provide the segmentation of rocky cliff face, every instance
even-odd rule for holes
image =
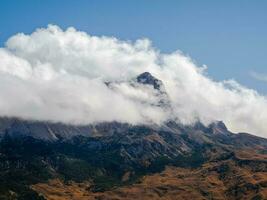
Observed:
[[[138,83],[146,85],[148,85],[152,86],[155,90],[159,90],[163,92],[165,91],[164,86],[162,81],[158,79],[153,76],[148,72],[145,72],[136,77]]]

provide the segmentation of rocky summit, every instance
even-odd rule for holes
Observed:
[[[248,199],[259,200],[267,199],[267,139],[254,136],[247,133],[232,133],[220,120],[206,126],[200,122],[189,125],[182,124],[177,120],[169,120],[160,125],[154,124],[145,124],[135,125],[117,122],[107,122],[84,125],[73,125],[46,121],[26,120],[9,117],[0,117],[0,199],[45,199],[49,200],[62,199],[96,199],[100,200],[123,199],[228,199]],[[141,85],[148,86],[157,91],[165,91],[163,82],[146,72],[139,75],[130,85],[137,88]],[[106,84],[108,88],[115,89],[118,83],[110,82]]]
[[[137,76],[136,80],[137,78],[137,82],[142,84],[149,85],[153,86],[154,89],[159,90],[161,89],[163,85],[162,81],[158,79],[153,76],[148,72],[145,72],[143,73],[138,76]]]

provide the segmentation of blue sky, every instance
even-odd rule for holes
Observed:
[[[154,46],[164,52],[170,52],[178,49],[193,58],[198,65],[206,64],[208,67],[208,72],[209,76],[216,80],[221,80],[233,78],[245,86],[258,90],[260,93],[267,94],[267,75],[267,35],[267,1],[263,0],[257,0],[253,1],[245,0],[226,0],[222,1],[206,0],[199,1],[187,0],[134,0],[130,1],[120,0],[111,0],[107,1],[101,0],[45,0],[29,0],[25,1],[17,0],[0,0],[0,45],[4,46],[5,41],[12,35],[18,32],[30,33],[39,27],[45,27],[50,23],[58,25],[63,28],[73,26],[79,30],[85,31],[93,35],[101,35],[114,36],[120,39],[129,40],[146,37],[152,40]]]

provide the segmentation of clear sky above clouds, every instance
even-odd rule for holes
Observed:
[[[38,0],[29,0],[25,1],[17,0],[0,0],[0,46],[4,46],[5,41],[11,36],[19,32],[30,33],[39,27],[45,27],[49,24],[55,24],[63,28],[73,26],[79,30],[85,31],[92,35],[102,35],[113,36],[125,40],[134,40],[139,38],[146,37],[152,40],[154,46],[164,52],[171,52],[178,49],[182,51],[196,61],[198,65],[207,65],[209,76],[216,80],[233,79],[248,87],[253,88],[264,94],[267,94],[267,58],[267,1],[263,0],[226,0],[222,1],[206,0],[200,1],[182,0],[136,0],[132,1],[118,0],[81,0],[77,1],[71,0],[48,0],[44,1]]]

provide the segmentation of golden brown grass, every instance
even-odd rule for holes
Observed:
[[[93,199],[104,200],[162,200],[202,200],[207,199],[222,200],[227,199],[231,200],[238,199],[246,200],[255,198],[256,199],[267,199],[267,173],[266,164],[262,164],[265,166],[265,170],[257,171],[253,170],[250,166],[240,166],[236,160],[231,159],[218,162],[210,162],[205,164],[200,168],[194,170],[174,167],[167,167],[163,172],[143,177],[140,183],[114,189],[110,191],[96,193],[90,192],[90,183],[82,183],[80,184],[72,182],[65,184],[57,178],[46,183],[40,183],[32,186],[33,189],[44,196],[47,200],[89,200]],[[264,162],[267,161],[266,155],[259,155],[252,151],[241,151],[236,153],[237,159],[246,160],[260,160]]]

